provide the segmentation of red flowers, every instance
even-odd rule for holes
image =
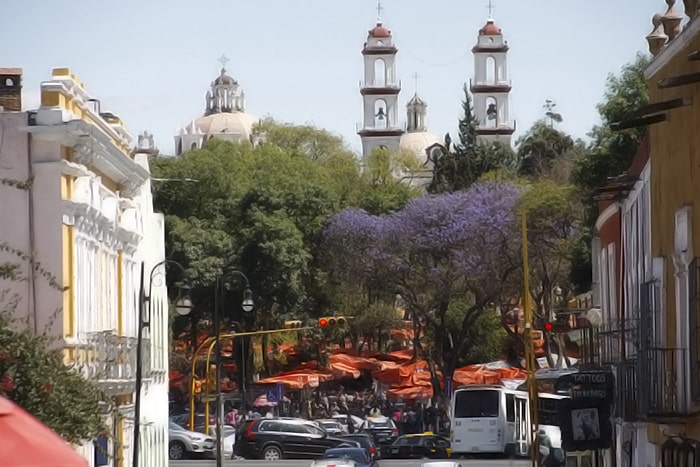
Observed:
[[[8,393],[13,391],[15,387],[15,385],[13,380],[8,373],[4,374],[0,380],[0,392]]]

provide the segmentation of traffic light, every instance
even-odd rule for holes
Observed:
[[[349,317],[340,316],[338,317],[323,317],[319,319],[318,323],[321,328],[345,328],[348,323]]]
[[[552,323],[550,322],[546,322],[544,326],[545,330],[548,331],[552,331],[554,327]]]
[[[289,320],[284,322],[284,328],[287,329],[298,329],[302,327],[302,321],[298,320]]]

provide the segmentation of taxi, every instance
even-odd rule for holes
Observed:
[[[443,436],[437,435],[431,432],[426,432],[422,434],[411,434],[400,436],[392,445],[382,447],[382,459],[445,459],[450,458],[451,452],[449,440]]]

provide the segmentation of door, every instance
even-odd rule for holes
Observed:
[[[529,422],[528,401],[526,397],[525,397],[519,395],[515,397],[515,432],[516,454],[522,456],[527,456],[529,448],[529,433],[530,429]]]
[[[516,417],[515,413],[516,409],[515,402],[515,398],[514,394],[506,394],[506,415],[505,442],[506,445],[510,445],[515,442],[516,438]]]

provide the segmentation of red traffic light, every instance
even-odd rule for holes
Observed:
[[[547,322],[546,324],[545,322],[545,330],[548,331],[552,331],[553,329],[553,324],[551,322]]]
[[[320,327],[327,327],[329,323],[328,324],[328,319],[324,318],[320,318],[318,323]]]

